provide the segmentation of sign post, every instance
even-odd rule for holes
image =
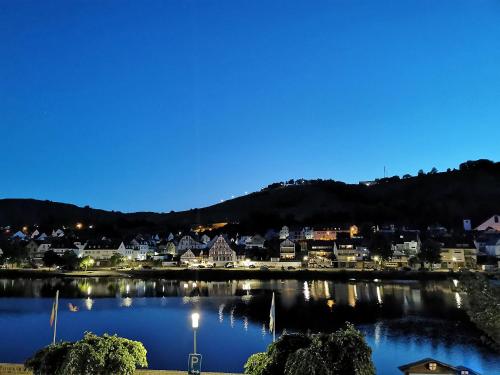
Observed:
[[[201,373],[201,369],[202,355],[200,354],[189,354],[188,367],[188,374],[191,375],[200,375]]]

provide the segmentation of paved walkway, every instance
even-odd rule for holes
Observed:
[[[19,364],[0,363],[0,375],[31,375],[30,371],[25,370],[23,365]],[[136,373],[138,375],[186,375],[188,371],[180,371],[158,370],[137,370]],[[242,374],[228,373],[202,372],[202,375],[240,375]]]

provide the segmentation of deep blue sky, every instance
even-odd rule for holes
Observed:
[[[500,160],[500,1],[494,0],[380,0],[276,1],[272,0],[54,1],[0,0],[0,197],[32,197],[125,211],[144,210],[166,211],[205,206],[281,180],[293,178],[330,178],[351,182],[382,177],[384,164],[391,175],[458,166],[463,160],[485,158]]]

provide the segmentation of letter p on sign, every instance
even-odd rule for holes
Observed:
[[[201,373],[201,369],[202,355],[200,354],[189,354],[188,365],[188,374],[191,375],[200,375]]]

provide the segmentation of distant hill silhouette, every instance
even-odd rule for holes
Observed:
[[[54,202],[28,199],[0,199],[0,225],[16,226],[34,224],[53,226],[82,222],[124,229],[138,229],[163,230],[216,222],[237,222],[245,229],[261,230],[286,224],[325,225],[359,223],[391,223],[421,227],[437,223],[453,228],[461,227],[463,218],[472,219],[474,225],[500,211],[500,164],[486,160],[479,160],[462,163],[459,169],[440,173],[435,172],[406,178],[393,177],[378,180],[375,185],[347,184],[331,180],[293,181],[292,185],[276,183],[257,192],[204,208],[163,214],[146,212],[126,213],[107,211]]]

